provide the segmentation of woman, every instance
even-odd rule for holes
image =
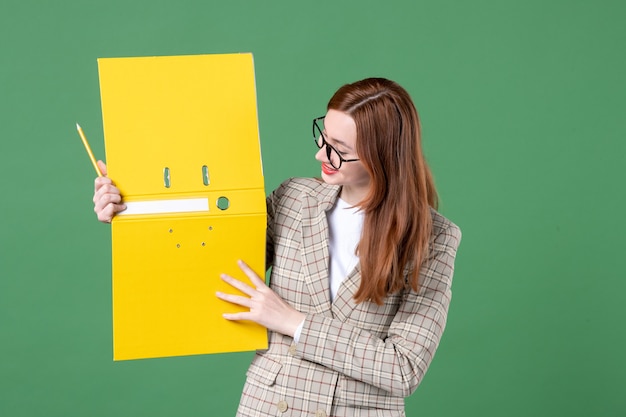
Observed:
[[[404,399],[418,387],[433,357],[445,326],[455,257],[461,234],[456,226],[436,212],[437,197],[431,174],[422,154],[418,115],[408,93],[396,83],[385,79],[371,78],[341,87],[330,100],[326,115],[314,120],[314,138],[319,149],[315,158],[321,162],[322,179],[289,179],[268,197],[267,266],[272,268],[270,287],[244,263],[240,264],[253,286],[223,274],[223,280],[244,293],[240,295],[217,293],[218,298],[246,307],[250,311],[223,315],[227,320],[251,320],[269,328],[269,349],[258,352],[250,365],[238,412],[239,416],[399,416],[404,415]],[[113,215],[124,208],[119,192],[108,178],[97,178],[94,197],[95,209],[100,221],[110,221]]]

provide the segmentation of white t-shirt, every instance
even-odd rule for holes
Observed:
[[[353,207],[343,200],[338,198],[333,208],[327,212],[327,216],[329,227],[329,252],[330,256],[329,287],[331,303],[335,298],[341,284],[357,264],[359,259],[356,253],[356,248],[360,240],[363,224],[364,213],[357,207]],[[294,335],[294,341],[298,343],[304,320],[297,329]]]
[[[357,207],[353,207],[339,197],[335,205],[327,214],[329,226],[330,279],[329,283],[331,303],[335,298],[340,285],[358,263],[359,259],[355,252],[360,239],[363,225],[363,212]]]

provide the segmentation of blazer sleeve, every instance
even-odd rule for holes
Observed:
[[[461,236],[460,230],[451,222],[436,236],[428,259],[421,268],[420,286],[417,292],[410,290],[405,293],[403,300],[390,325],[386,337],[381,338],[361,328],[356,324],[319,314],[309,314],[305,320],[297,348],[296,356],[325,366],[358,381],[377,387],[394,395],[406,397],[415,391],[425,374],[434,356],[445,326],[451,295],[451,285],[454,267],[454,261]]]
[[[283,183],[266,198],[267,223],[266,224],[266,262],[265,267],[267,271],[272,266],[273,262],[275,249],[274,250],[275,234],[275,217],[277,205],[281,195],[283,194],[286,185]]]

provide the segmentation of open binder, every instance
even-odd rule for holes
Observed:
[[[113,327],[114,360],[119,360],[240,351],[267,348],[267,330],[255,323],[226,321],[221,313],[239,311],[243,308],[216,299],[215,291],[237,292],[218,277],[223,272],[247,281],[235,262],[240,258],[248,263],[260,276],[264,276],[266,215],[265,196],[259,139],[253,58],[251,54],[210,55],[126,58],[103,58],[98,60],[103,120],[108,173],[120,190],[128,209],[114,217],[112,224]]]

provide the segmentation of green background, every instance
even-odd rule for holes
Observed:
[[[0,416],[231,416],[235,412],[251,353],[226,354],[119,362],[112,362],[110,264],[110,228],[95,221],[91,203],[94,173],[74,128],[80,122],[97,156],[104,157],[96,58],[105,57],[251,52],[255,55],[261,139],[267,192],[287,177],[320,175],[310,134],[311,119],[322,114],[329,96],[343,83],[374,75],[398,80],[412,95],[422,118],[424,145],[442,198],[441,211],[463,228],[464,238],[458,255],[448,327],[436,357],[421,387],[406,403],[409,416],[626,416],[626,351],[624,186],[626,162],[626,2],[533,0],[515,1],[218,1],[48,1],[2,0],[0,7],[0,177],[2,193],[0,239]]]

